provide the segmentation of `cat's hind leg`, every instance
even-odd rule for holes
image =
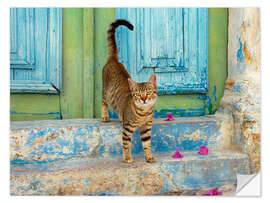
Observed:
[[[108,105],[103,97],[102,101],[101,112],[102,116],[101,114],[102,120],[104,122],[109,122],[110,120],[110,118],[108,112]]]
[[[140,134],[144,151],[145,159],[147,162],[151,163],[156,162],[156,158],[152,156],[151,151],[151,133],[152,125],[152,121],[150,121],[145,124],[146,125],[141,126],[140,130]]]

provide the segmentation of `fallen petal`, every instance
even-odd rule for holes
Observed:
[[[179,149],[178,147],[177,150],[172,157],[173,158],[182,158],[184,157],[180,154]]]
[[[201,155],[208,155],[208,148],[204,146],[201,146],[199,152],[197,152]]]
[[[173,114],[166,114],[167,119],[164,120],[166,121],[170,121],[174,120]]]
[[[211,189],[209,192],[205,193],[204,193],[201,195],[208,196],[213,196],[218,195],[222,195],[222,192],[221,192],[216,189]]]

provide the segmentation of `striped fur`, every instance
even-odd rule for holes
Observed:
[[[144,150],[145,158],[147,162],[155,162],[155,158],[151,154],[151,132],[154,109],[155,102],[157,98],[156,77],[154,74],[149,78],[149,81],[142,83],[135,83],[123,65],[118,60],[118,53],[115,38],[115,31],[118,26],[124,25],[133,31],[133,27],[127,20],[117,20],[110,25],[107,33],[108,47],[108,60],[102,71],[102,85],[103,83],[102,92],[102,121],[105,122],[111,121],[108,114],[108,107],[111,107],[118,115],[123,127],[122,132],[122,136],[123,154],[124,162],[128,163],[133,162],[131,155],[131,143],[133,132],[138,128],[140,129],[142,142]]]
[[[112,23],[111,24],[108,29],[107,32],[108,51],[108,56],[114,58],[118,59],[118,52],[116,43],[115,38],[115,32],[118,26],[123,25],[127,27],[131,30],[133,30],[133,25],[131,25],[128,21],[120,19]]]

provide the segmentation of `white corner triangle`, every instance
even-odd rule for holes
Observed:
[[[247,175],[237,174],[237,181],[236,196],[259,196],[261,195],[260,186],[260,174],[261,176],[260,172],[257,174]]]

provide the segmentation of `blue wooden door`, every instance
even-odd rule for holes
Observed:
[[[10,86],[11,92],[51,93],[58,93],[61,88],[62,52],[62,10],[58,8],[11,8],[10,11]]]
[[[116,11],[116,19],[121,18],[130,21],[134,26],[133,32],[121,26],[117,31],[117,42],[119,50],[119,59],[125,66],[134,80],[140,82],[147,81],[152,73],[157,74],[158,94],[165,94],[198,93],[204,93],[208,91],[208,10],[205,8],[118,8]]]

